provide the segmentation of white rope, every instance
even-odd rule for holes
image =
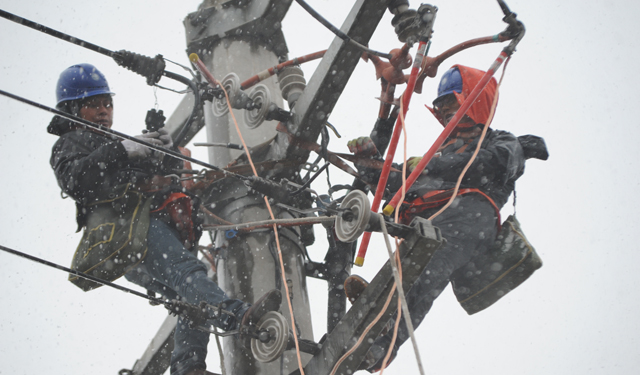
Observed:
[[[217,230],[236,230],[268,225],[270,228],[273,224],[280,225],[301,225],[325,223],[330,223],[335,222],[336,216],[307,217],[303,218],[281,219],[266,220],[253,222],[225,225],[206,225],[203,229],[208,231]]]
[[[402,284],[391,246],[389,239],[385,221],[383,216],[380,214],[380,221],[389,257],[390,263],[400,299],[401,299],[402,309],[404,316],[406,325],[410,335],[419,370],[421,375],[425,375],[414,333],[414,329],[412,323]]]
[[[221,371],[222,375],[226,375],[226,371],[224,361],[224,356],[219,336],[216,334],[214,334],[220,359],[220,363]],[[214,325],[214,332],[218,333],[217,332],[217,329]]]

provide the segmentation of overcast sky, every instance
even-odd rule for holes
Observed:
[[[637,108],[639,80],[637,72],[640,5],[636,2],[556,1],[507,1],[527,27],[526,35],[508,66],[493,127],[517,134],[535,134],[545,138],[551,155],[548,161],[529,160],[526,173],[518,182],[518,220],[545,263],[527,282],[486,311],[468,317],[447,288],[417,331],[426,374],[632,374],[640,365],[640,272],[640,250],[635,239],[639,206],[636,191],[640,187]],[[0,374],[116,374],[122,368],[132,368],[167,314],[162,307],[151,307],[142,299],[105,287],[86,294],[66,281],[66,274],[0,251]],[[70,200],[62,200],[48,161],[55,137],[45,132],[51,114],[0,96],[0,159],[2,163],[0,244],[67,266],[81,236],[75,233],[75,206]],[[51,106],[55,105],[54,87],[60,72],[74,63],[87,62],[96,65],[106,76],[116,96],[114,129],[134,135],[143,128],[145,112],[156,104],[170,114],[182,97],[147,86],[143,78],[117,66],[111,59],[0,18],[0,89]],[[16,1],[0,0],[0,8],[112,50],[125,49],[152,56],[159,53],[174,61],[188,65],[182,20],[200,4],[199,0],[134,2]],[[462,41],[503,31],[502,14],[495,0],[455,0],[439,3],[431,57]],[[330,119],[344,137],[331,142],[331,151],[345,152],[347,140],[369,133],[377,114],[379,86],[372,65],[360,62]],[[294,3],[282,25],[292,58],[327,48],[333,37]],[[408,155],[421,155],[442,130],[422,105],[433,100],[437,80],[429,80],[422,94],[413,97],[408,118]],[[491,45],[476,48],[453,57],[441,67],[438,77],[455,62],[487,70],[503,46]],[[316,340],[325,332],[325,283],[312,281],[310,291]],[[309,0],[309,4],[340,26],[352,1]],[[399,46],[387,14],[370,42],[370,47],[384,52]],[[386,250],[372,245],[364,267],[354,271],[370,279],[385,260]],[[417,372],[411,347],[406,344],[387,373]],[[309,249],[313,260],[322,260],[327,247],[320,241]],[[208,361],[210,371],[218,371],[218,357],[212,349]],[[332,170],[334,184],[351,180]],[[302,66],[308,80],[317,64]],[[206,151],[192,147],[197,158],[206,159]],[[327,188],[323,177],[313,186],[320,191]],[[505,217],[513,211],[508,204],[502,212]]]

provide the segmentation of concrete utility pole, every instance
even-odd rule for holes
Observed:
[[[185,21],[189,53],[197,53],[215,77],[226,87],[228,74],[235,73],[240,82],[287,59],[287,49],[280,23],[291,4],[291,0],[218,1],[204,1],[198,12],[190,14]],[[228,238],[223,231],[216,234],[215,246],[220,248],[217,281],[230,297],[252,302],[271,289],[278,288],[285,294],[273,231],[268,229]],[[286,271],[284,275],[290,291],[298,336],[313,341],[310,308],[307,294],[304,256],[306,252],[299,229],[282,229],[278,232]],[[250,191],[244,184],[236,179],[225,179],[215,184],[202,199],[214,213],[232,223],[252,222],[271,218],[262,196]],[[259,363],[238,339],[232,336],[224,338],[224,361],[228,374],[288,374],[298,368],[295,351],[287,351],[280,359],[270,363]],[[225,103],[205,103],[204,112],[208,142],[241,144],[231,114],[222,109]],[[244,120],[244,110],[232,109],[245,141],[250,148],[271,141],[276,135],[277,121],[267,121],[257,126]],[[242,152],[214,146],[209,152],[210,162],[219,167],[226,166]],[[271,103],[284,108],[282,95],[275,76],[260,83],[267,87]],[[295,218],[291,212],[274,207],[275,218]],[[281,312],[290,322],[290,314],[286,300],[283,300]],[[256,163],[266,160],[255,153],[252,160]],[[304,365],[310,357],[303,353]],[[284,170],[287,175],[296,172]],[[272,173],[263,174],[272,178]],[[247,90],[250,96],[253,90]]]
[[[188,53],[196,52],[218,80],[223,81],[229,73],[236,73],[240,82],[287,59],[287,47],[279,24],[293,0],[205,0],[196,12],[189,15],[185,21],[187,35]],[[306,247],[313,242],[313,233],[300,227],[279,229],[279,235],[285,266],[285,281],[289,287],[298,338],[313,340],[309,303],[305,279],[308,274],[321,274],[329,283],[329,311],[328,332],[345,325],[339,323],[346,310],[342,284],[351,267],[351,244],[337,243],[327,255],[324,265],[305,261]],[[304,140],[316,141],[361,56],[361,51],[336,37],[305,89],[300,70],[292,72],[294,84],[283,89],[293,117],[284,124],[291,133]],[[265,230],[242,234],[216,233],[214,245],[219,248],[218,283],[232,297],[252,302],[270,289],[278,288],[284,292],[273,231]],[[307,161],[310,152],[290,144],[288,137],[275,131],[276,122],[244,123],[243,110],[233,109],[248,148],[266,143],[252,154],[255,163],[270,160],[281,161],[282,167],[259,171],[261,176],[277,181],[281,178],[296,180],[299,165]],[[251,222],[270,218],[262,197],[235,179],[226,178],[217,182],[202,195],[205,205],[218,216],[233,223]],[[224,362],[228,374],[290,374],[298,368],[295,351],[289,350],[278,360],[267,364],[257,362],[251,353],[232,336],[224,339]],[[386,10],[388,0],[357,0],[340,29],[354,40],[366,46]],[[168,321],[134,368],[134,374],[162,374],[167,367],[172,344],[167,328],[172,323]],[[229,113],[218,105],[207,102],[203,109],[208,141],[214,143],[241,143]],[[240,151],[216,147],[209,150],[210,163],[223,168],[240,155]],[[270,94],[270,101],[283,109],[283,96],[274,76],[262,82]],[[339,353],[359,330],[342,333],[338,339],[332,340],[333,349],[323,344],[323,352],[334,350]],[[275,218],[293,218],[301,215],[274,205]],[[168,120],[168,126],[178,127],[184,118],[185,108],[180,109]],[[280,73],[277,79],[282,87],[292,78],[284,78],[289,73]],[[289,320],[291,315],[284,299],[280,312]],[[301,353],[304,367],[311,358],[309,354]],[[194,104],[187,97],[180,107],[189,107]],[[313,371],[321,375],[323,370],[313,364]],[[357,366],[357,357],[349,367]],[[303,201],[302,206],[311,204]]]

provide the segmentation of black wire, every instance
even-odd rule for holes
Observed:
[[[114,135],[120,138],[129,140],[143,145],[149,148],[172,156],[178,159],[191,162],[211,169],[242,180],[250,179],[248,177],[231,172],[202,161],[186,156],[172,150],[167,149],[114,130],[105,127],[99,124],[94,123],[61,111],[13,94],[12,94],[0,89],[0,94],[32,106],[55,114],[73,122],[88,126],[101,132]]]
[[[110,282],[87,274],[79,271],[73,270],[68,268],[45,260],[4,246],[0,245],[0,250],[3,250],[7,252],[50,267],[55,268],[100,284],[114,288],[137,296],[159,304],[164,304],[165,301],[161,299],[149,296],[145,294]]]
[[[190,87],[193,93],[194,97],[194,108],[191,113],[185,124],[175,139],[174,142],[176,149],[182,142],[191,128],[191,124],[194,119],[196,111],[201,105],[200,95],[199,90],[196,84],[191,80],[187,78],[172,72],[164,71],[163,74],[165,76],[183,83]]]
[[[317,167],[318,163],[324,158],[320,155],[317,156],[317,157],[311,165],[304,177],[303,176],[302,181],[303,183],[309,180],[310,176],[311,176],[312,170],[315,167]]]
[[[330,164],[330,162],[325,162],[325,164],[308,180],[301,187],[290,193],[290,196],[294,196],[298,194],[310,186],[310,185]]]
[[[329,135],[328,131],[324,125],[321,129],[321,136],[320,151],[318,152],[318,156],[312,164],[312,168],[313,167],[317,166],[319,162],[323,159],[327,162],[327,148],[329,141]],[[302,180],[306,184],[310,177],[312,171],[310,168],[307,173]],[[335,132],[335,128],[327,122],[327,125],[332,127]],[[318,176],[312,176],[314,180]]]
[[[388,59],[391,59],[391,55],[387,53],[383,53],[378,51],[372,50],[350,38],[349,36],[334,26],[324,18],[306,3],[302,0],[296,0],[297,3],[304,9],[314,18],[327,28],[337,36],[346,42],[351,44],[357,47],[363,51],[378,56]]]
[[[501,8],[505,16],[509,16],[512,13],[505,2],[506,1],[501,0],[497,0],[499,5]]]
[[[278,259],[277,245],[274,231],[271,230],[268,245],[269,251],[273,258],[275,267],[274,266],[275,272],[275,288],[281,291],[282,287],[282,281],[281,270],[278,266],[279,258]]]
[[[55,37],[63,40],[83,47],[110,57],[114,58],[119,56],[119,54],[107,49],[94,44],[61,32],[13,14],[0,9],[0,16],[9,20]]]
[[[43,25],[5,11],[0,9],[0,16],[17,23],[23,25],[52,36],[113,58],[117,62],[122,60],[123,55],[97,45],[58,31]],[[194,107],[188,119],[174,141],[176,152],[178,147],[184,139],[191,127],[191,124],[200,105],[200,93],[195,83],[189,79],[175,73],[169,72],[163,70],[162,74],[167,77],[185,84],[191,89],[194,95]]]
[[[313,165],[317,165],[320,159],[325,159],[325,164],[310,178],[308,177],[311,172],[309,172],[305,178],[304,184],[298,189],[291,193],[291,196],[295,196],[310,186],[311,183],[327,168],[327,179],[329,172],[328,167],[330,164],[328,157],[327,147],[330,140],[330,136],[328,131],[326,127],[322,127],[321,132],[321,143],[320,147],[319,156],[316,160]],[[330,181],[329,184],[330,187]]]
[[[119,290],[145,299],[151,302],[152,304],[163,305],[172,313],[176,313],[176,308],[180,309],[182,307],[186,305],[196,309],[196,306],[190,305],[188,303],[175,300],[169,301],[154,297],[148,295],[113,283],[87,274],[79,271],[70,269],[52,262],[0,245],[0,249],[14,255],[16,255],[35,262],[78,276],[105,286],[108,286]],[[232,312],[224,310],[219,307],[208,305],[211,309],[220,313],[228,314],[234,316]],[[205,332],[209,332],[208,330],[204,330]]]
[[[321,145],[322,146],[321,151],[325,161],[326,161],[327,167],[329,163],[328,156],[328,152],[327,148],[330,141],[330,134],[328,129],[326,126],[321,129],[322,138]],[[327,183],[329,187],[329,192],[331,188],[330,175],[330,171],[328,168],[326,172]],[[335,132],[336,131],[333,125],[328,124],[333,128]],[[328,196],[332,197],[330,192]]]

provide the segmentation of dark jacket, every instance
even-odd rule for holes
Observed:
[[[114,190],[119,186],[137,182],[152,175],[141,166],[130,162],[124,147],[119,139],[90,129],[76,128],[68,121],[56,116],[51,122],[47,130],[50,134],[59,135],[58,141],[53,145],[50,164],[54,171],[58,184],[64,193],[74,199],[78,208],[78,231],[84,226],[88,207],[94,203],[114,197]]]
[[[81,205],[85,206],[98,200],[109,191],[119,184],[130,182],[130,164],[125,149],[120,141],[87,129],[68,130],[61,135],[53,147],[50,162],[56,176],[58,184],[63,191]]]
[[[63,192],[75,200],[77,208],[78,231],[84,227],[83,236],[73,258],[71,268],[111,282],[118,278],[144,258],[147,250],[146,240],[149,223],[151,197],[133,188],[133,183],[150,174],[129,161],[125,148],[119,140],[88,129],[75,127],[69,122],[55,116],[48,128],[49,132],[60,137],[53,147],[50,162],[59,185]],[[93,289],[101,285],[72,275],[69,280],[85,291]]]
[[[460,189],[470,188],[479,190],[491,198],[499,209],[505,204],[514,188],[516,180],[523,174],[525,158],[524,151],[518,139],[510,133],[503,131],[489,129],[479,152],[466,174],[461,183]],[[403,209],[407,208],[412,202],[430,192],[444,190],[449,190],[454,188],[461,173],[473,154],[478,142],[477,138],[472,139],[470,143],[465,143],[464,139],[450,138],[444,144],[451,143],[442,149],[429,163],[423,172],[407,192]],[[390,172],[386,188],[384,198],[389,199],[402,187],[402,172]],[[359,172],[369,181],[377,181],[381,171],[359,167]],[[402,165],[394,164],[395,169],[402,170]]]
[[[543,139],[532,136],[517,137],[506,131],[488,129],[478,154],[461,182],[460,189],[478,189],[493,201],[497,209],[501,208],[507,201],[515,186],[515,181],[523,174],[526,157],[540,157],[536,153],[536,139],[546,155]],[[454,189],[458,179],[477,147],[479,136],[467,137],[470,129],[460,124],[440,148],[421,175],[407,192],[405,200],[404,209],[418,198],[422,197],[429,192]],[[497,89],[497,82],[492,77],[465,114],[481,126],[489,123],[491,111]],[[483,71],[455,64],[460,72],[463,84],[461,92],[453,93],[461,106],[484,75]],[[402,187],[402,173],[392,172],[389,176],[384,197],[388,198]],[[380,172],[361,168],[359,170],[368,181],[377,181]],[[444,127],[446,125],[431,108],[428,107]],[[402,166],[396,166],[400,171]]]
[[[492,199],[498,208],[502,207],[507,201],[515,186],[515,181],[524,173],[525,159],[523,149],[516,137],[510,133],[503,131],[489,129],[479,152],[461,182],[460,189],[473,188],[480,190]],[[406,200],[411,201],[433,190],[446,190],[454,188],[460,175],[475,151],[479,138],[474,139],[465,147],[463,152],[457,153],[465,144],[463,139],[448,139],[453,143],[444,148],[439,155],[431,160],[422,174],[408,191]],[[402,184],[402,177],[400,173],[394,173],[391,177],[387,187],[394,192],[400,189]]]

